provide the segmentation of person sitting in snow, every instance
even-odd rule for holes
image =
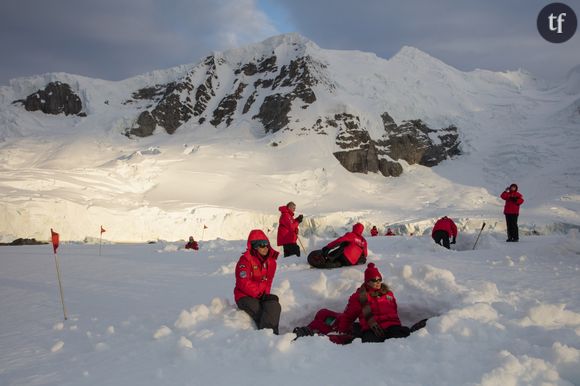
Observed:
[[[378,230],[376,226],[373,226],[370,232],[372,238],[373,237],[378,236]]]
[[[303,220],[303,215],[301,214],[295,218],[294,217],[296,206],[294,202],[290,202],[286,205],[278,208],[281,213],[277,233],[277,245],[283,247],[284,253],[284,257],[295,255],[300,257],[300,249],[296,242],[298,237],[299,225]]]
[[[388,285],[382,282],[382,275],[374,263],[369,263],[364,274],[364,282],[350,297],[344,311],[340,314],[327,309],[323,309],[317,312],[314,320],[308,326],[295,328],[293,332],[299,337],[317,334],[328,335],[331,341],[338,344],[347,344],[357,337],[360,337],[363,343],[372,342],[382,342],[391,338],[403,338],[409,336],[413,332],[426,326],[427,319],[422,320],[410,328],[402,325],[399,318],[396,299]]]
[[[190,236],[189,239],[188,243],[185,245],[185,249],[189,249],[198,250],[199,248],[198,243],[194,240],[193,236]]]
[[[360,223],[353,224],[352,232],[348,232],[344,235],[328,244],[319,251],[314,251],[309,254],[308,259],[309,264],[316,268],[337,268],[343,266],[348,266],[362,264],[366,263],[366,258],[368,254],[367,245],[367,241],[363,236],[364,226]]]
[[[507,242],[518,242],[519,240],[518,224],[519,208],[524,201],[523,196],[518,191],[518,184],[513,183],[499,196],[505,201],[504,214],[506,218],[507,232],[508,237]]]
[[[457,229],[456,224],[451,219],[445,216],[436,221],[434,226],[431,235],[433,239],[437,244],[442,245],[446,248],[450,250],[450,244],[454,244],[456,243]],[[452,237],[452,241],[450,242],[450,237]]]
[[[278,297],[270,292],[277,265],[276,259],[280,253],[272,248],[266,234],[261,230],[252,230],[248,237],[246,250],[240,258],[236,266],[235,273],[236,281],[234,291],[235,300],[239,309],[245,311],[255,322],[258,329],[270,328],[278,335],[278,328],[281,311],[281,307]]]
[[[388,229],[387,227],[387,231],[385,235],[386,236],[393,236],[396,234],[394,233],[393,232],[390,227]]]

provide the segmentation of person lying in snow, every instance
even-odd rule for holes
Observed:
[[[320,250],[317,250],[310,253],[307,260],[310,265],[316,268],[337,268],[343,266],[348,266],[362,264],[366,263],[366,257],[368,253],[366,240],[362,235],[365,227],[360,223],[353,224],[353,232],[348,232],[341,237],[333,241]]]
[[[378,236],[378,230],[376,226],[373,226],[370,232],[372,238],[373,237]]]
[[[185,245],[185,249],[189,249],[198,250],[199,248],[198,243],[194,240],[193,236],[190,236],[189,239],[188,243]]]
[[[451,219],[446,216],[444,216],[437,221],[434,226],[432,232],[432,237],[436,244],[443,245],[446,249],[450,249],[450,245],[456,243],[457,232],[457,228],[455,223]],[[454,238],[450,243],[450,237]]]
[[[286,205],[278,208],[281,213],[277,233],[277,245],[283,247],[284,253],[284,257],[295,255],[300,257],[300,249],[297,243],[299,229],[299,225],[303,220],[303,215],[301,214],[294,219],[294,214],[296,209],[296,205],[294,202],[290,202]]]
[[[393,236],[396,234],[390,229],[392,228],[387,228],[387,232],[386,230],[385,236]]]
[[[245,311],[255,322],[258,329],[270,328],[277,334],[278,330],[281,308],[278,297],[270,292],[277,265],[276,260],[280,252],[273,250],[266,235],[262,230],[252,230],[248,237],[246,250],[240,258],[236,266],[235,275],[236,281],[234,291],[235,300],[239,309]]]
[[[314,319],[308,326],[295,328],[294,333],[299,337],[317,334],[328,335],[331,341],[338,344],[347,344],[359,336],[363,343],[372,342],[382,342],[391,338],[403,338],[426,325],[426,318],[411,327],[402,326],[398,315],[397,304],[394,294],[386,284],[382,282],[382,275],[373,263],[369,263],[364,275],[364,283],[350,297],[347,305],[342,314],[326,309],[319,310]],[[354,322],[358,319],[359,323]]]

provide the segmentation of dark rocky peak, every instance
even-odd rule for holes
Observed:
[[[27,96],[26,99],[13,101],[13,103],[21,103],[27,111],[41,111],[46,114],[50,114],[57,115],[63,113],[66,115],[86,116],[86,113],[82,112],[83,108],[81,98],[73,92],[72,88],[66,83],[57,82],[50,82],[43,90],[39,90],[34,93]]]

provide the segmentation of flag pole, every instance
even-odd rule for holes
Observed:
[[[51,239],[53,247],[55,263],[57,274],[58,281],[59,285],[59,289],[64,318],[65,322],[67,320],[66,307],[65,307],[62,283],[60,271],[60,267],[58,258],[57,251],[59,244],[59,234],[53,231],[51,227]]]
[[[60,270],[59,262],[57,253],[55,251],[54,255],[58,281],[59,285],[60,294],[61,302],[63,310],[64,320],[67,320],[67,316],[66,309],[64,301],[63,289],[62,286]]]
[[[101,256],[101,252],[102,240],[102,231],[100,234],[99,250],[99,256]]]

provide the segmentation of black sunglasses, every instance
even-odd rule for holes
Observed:
[[[266,241],[259,240],[255,241],[251,241],[253,242],[251,244],[254,249],[260,248],[264,248],[269,246],[269,243]]]
[[[376,279],[370,279],[369,282],[375,283],[382,282],[382,279],[378,278],[374,278]]]

